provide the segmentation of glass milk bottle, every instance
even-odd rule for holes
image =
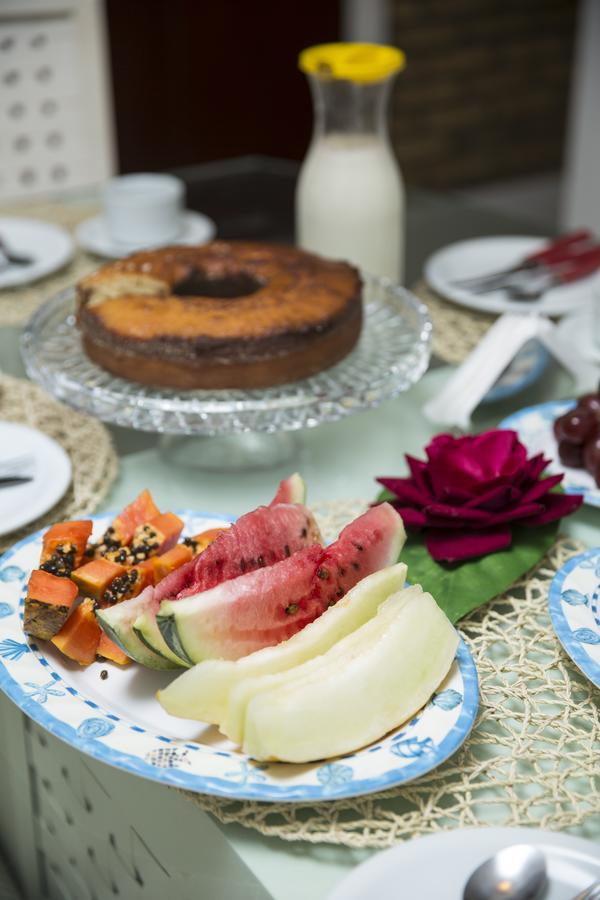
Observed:
[[[404,258],[404,188],[399,168],[390,145],[386,118],[387,104],[394,76],[404,67],[404,54],[396,48],[372,44],[339,43],[311,47],[302,52],[299,59],[300,68],[308,75],[314,103],[315,120],[312,141],[300,172],[296,195],[296,234],[299,246],[324,256],[351,262],[366,272],[390,277],[394,282],[402,282]]]

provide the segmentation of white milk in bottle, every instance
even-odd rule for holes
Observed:
[[[315,128],[312,142],[300,173],[296,197],[297,240],[301,247],[327,257],[347,260],[369,273],[387,276],[399,283],[403,276],[404,229],[404,191],[400,172],[389,142],[385,112],[392,76],[403,66],[403,56],[398,50],[378,45],[334,44],[307,49],[300,57],[300,65],[309,75],[315,107]]]

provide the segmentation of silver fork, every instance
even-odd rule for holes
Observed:
[[[600,881],[596,881],[591,885],[583,891],[578,894],[573,900],[600,900]]]
[[[0,478],[3,478],[21,474],[23,470],[29,468],[34,461],[34,457],[30,454],[24,454],[1,461],[0,462]]]

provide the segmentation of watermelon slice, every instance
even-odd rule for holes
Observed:
[[[167,646],[156,624],[156,613],[164,597],[180,598],[206,590],[246,572],[268,566],[320,541],[321,537],[315,521],[309,510],[298,504],[279,504],[271,507],[261,507],[243,516],[230,528],[224,531],[197,557],[169,575],[158,584],[154,591],[147,590],[133,601],[128,600],[98,614],[101,626],[122,649],[139,662],[153,668],[164,668],[167,661],[172,665],[188,665],[175,648]]]
[[[271,502],[271,506],[281,503],[292,503],[305,504],[306,500],[306,486],[304,480],[297,472],[286,479],[281,481],[274,498]]]
[[[193,594],[162,602],[156,620],[166,643],[174,653],[192,664],[209,658],[237,659],[264,647],[275,645],[289,638],[335,603],[367,575],[396,563],[405,539],[404,525],[398,513],[389,504],[385,503],[371,509],[344,528],[336,542],[326,549],[316,546],[300,550],[289,558]]]

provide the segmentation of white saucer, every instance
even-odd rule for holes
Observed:
[[[72,259],[74,248],[72,238],[66,230],[54,224],[40,220],[17,217],[0,217],[0,237],[10,252],[19,255],[31,257],[34,261],[28,265],[10,265],[6,268],[0,269],[0,289],[23,285],[46,276],[62,267]]]
[[[149,244],[132,244],[115,241],[109,233],[106,221],[103,215],[98,215],[79,224],[76,230],[76,237],[78,242],[84,250],[103,257],[115,259],[124,257],[143,249],[149,249]],[[171,245],[196,245],[205,243],[211,240],[216,232],[216,226],[213,220],[200,213],[186,210],[183,215],[183,226],[180,234],[174,239],[158,244],[153,244],[152,247]]]
[[[476,310],[500,315],[507,312],[527,313],[532,312],[550,316],[560,316],[572,313],[590,301],[591,286],[597,273],[573,283],[551,289],[536,301],[510,301],[503,291],[494,291],[481,296],[454,285],[455,281],[492,273],[511,267],[528,255],[544,246],[546,239],[537,237],[509,236],[505,237],[487,237],[463,241],[444,247],[429,257],[424,266],[424,275],[429,285],[444,298]]]
[[[331,893],[328,900],[366,900],[372,898],[385,900],[462,900],[465,883],[474,869],[499,850],[510,845],[525,843],[540,847],[546,856],[550,886],[543,900],[570,900],[600,877],[600,848],[598,844],[562,833],[550,832],[529,828],[473,828],[447,831],[412,840],[376,855],[355,869]]]
[[[27,455],[32,458],[31,463],[23,466],[23,473],[33,476],[33,480],[22,485],[7,487],[0,487],[0,535],[6,534],[31,522],[49,510],[64,494],[70,484],[72,468],[69,456],[57,442],[38,430],[16,423],[0,421],[0,470],[3,462],[13,458]]]

